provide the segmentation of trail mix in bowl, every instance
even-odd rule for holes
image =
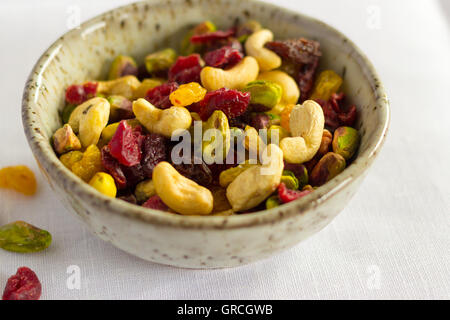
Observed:
[[[226,30],[217,30],[213,22],[207,21],[196,26],[185,36],[178,51],[168,48],[149,54],[139,66],[131,56],[120,55],[112,61],[107,80],[91,81],[69,86],[66,91],[66,105],[62,113],[63,126],[53,134],[53,145],[63,164],[79,177],[103,194],[146,207],[186,215],[228,215],[272,208],[305,196],[343,171],[358,150],[360,136],[354,126],[357,115],[356,107],[345,105],[343,92],[339,92],[343,79],[332,70],[317,71],[321,55],[320,43],[303,38],[277,41],[273,39],[273,33],[253,20]]]

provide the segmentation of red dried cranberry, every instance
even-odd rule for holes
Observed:
[[[98,83],[96,82],[87,82],[83,84],[83,87],[85,95],[85,99],[87,100],[91,98],[96,96],[97,92]]]
[[[284,203],[290,202],[307,195],[308,194],[312,192],[311,190],[303,190],[305,191],[294,190],[288,189],[284,183],[280,183],[278,187],[278,195],[281,202]]]
[[[321,54],[319,42],[302,38],[289,40],[268,42],[265,47],[275,52],[282,58],[285,63],[290,64],[292,68],[291,75],[292,76],[297,79],[301,93],[301,101],[306,100],[310,95],[314,82],[315,75]]]
[[[235,49],[230,46],[225,46],[219,49],[207,52],[204,56],[205,63],[209,66],[219,68],[230,68],[239,62],[243,58],[243,54],[239,50]]]
[[[141,164],[137,164],[137,165],[129,167],[125,166],[122,165],[121,168],[126,178],[127,184],[127,188],[133,188],[140,182],[147,178],[146,174],[145,173]]]
[[[183,84],[191,82],[200,82],[200,74],[202,67],[200,54],[192,54],[185,57],[182,56],[178,57],[174,64],[170,67],[168,75],[169,81],[173,81],[178,83]]]
[[[247,108],[250,101],[250,93],[246,92],[242,92],[225,88],[222,88],[217,90],[213,91],[207,93],[204,98],[199,104],[197,112],[198,112],[202,120],[206,121],[212,113],[216,110],[221,110],[230,119],[237,117],[245,112]]]
[[[356,120],[357,114],[356,106],[352,105],[346,109],[343,106],[343,104],[345,97],[344,93],[337,94],[332,94],[328,101],[318,100],[317,101],[322,107],[324,113],[325,121],[325,125],[332,131],[333,131],[340,126],[353,126]]]
[[[66,90],[66,96],[65,96],[67,103],[76,105],[80,104],[85,101],[85,93],[82,85],[70,85]]]
[[[169,209],[165,203],[164,205],[164,203],[160,197],[156,195],[150,197],[146,202],[142,204],[142,206],[147,208],[164,211],[168,211]]]
[[[146,94],[146,99],[156,107],[161,109],[165,109],[171,107],[172,105],[169,98],[170,94],[178,88],[178,84],[175,82],[168,82],[149,90]]]
[[[9,278],[3,293],[2,300],[39,300],[41,293],[41,284],[38,278],[34,272],[30,269],[26,267],[22,267],[17,270],[17,273]]]
[[[234,29],[230,29],[226,31],[222,31],[220,30],[218,31],[195,35],[190,38],[191,43],[198,44],[204,44],[209,42],[213,42],[219,40],[228,38],[234,35],[235,31]]]
[[[127,184],[127,180],[119,163],[111,154],[108,146],[103,146],[101,156],[102,160],[102,164],[103,166],[106,170],[114,179],[116,184],[119,189],[123,189],[126,188]]]
[[[142,146],[142,159],[141,161],[142,169],[145,173],[147,177],[152,178],[152,173],[154,168],[159,162],[167,160],[167,145],[166,139],[162,136],[155,133],[151,133],[145,137]]]
[[[141,160],[141,150],[140,145],[142,142],[140,131],[139,129],[134,129],[130,126],[126,120],[122,120],[119,125],[114,135],[108,145],[109,146],[111,155],[119,161],[122,165],[130,167],[139,164]]]
[[[80,104],[89,99],[95,96],[97,92],[98,83],[96,82],[88,82],[82,85],[73,85],[69,86],[66,90],[66,99],[67,103],[76,105]]]

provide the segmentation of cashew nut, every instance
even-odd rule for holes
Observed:
[[[133,102],[133,111],[139,121],[148,131],[162,135],[170,138],[174,132],[179,129],[186,130],[191,126],[192,118],[190,113],[185,107],[176,107],[174,106],[163,110],[157,108],[145,99],[141,98]]]
[[[258,63],[253,57],[247,56],[232,68],[227,70],[207,66],[203,68],[200,74],[202,85],[205,88],[209,91],[217,90],[221,88],[236,89],[242,89],[247,83],[256,79],[259,71]]]
[[[119,95],[124,97],[130,100],[133,98],[135,91],[137,91],[141,84],[141,83],[136,77],[132,75],[121,77],[113,80],[105,81],[98,81],[97,93],[104,93],[108,95]]]
[[[321,144],[324,125],[324,116],[321,106],[312,100],[307,100],[301,105],[296,105],[291,112],[289,121],[292,137],[287,137],[281,140],[280,147],[283,152],[285,160],[290,163],[295,163],[299,164],[311,160],[317,152]]]
[[[258,76],[258,80],[265,80],[274,82],[278,84],[282,87],[282,91],[281,104],[297,104],[298,100],[300,96],[300,91],[298,86],[295,80],[285,72],[278,70],[263,72]]]
[[[181,175],[170,163],[162,161],[153,170],[152,178],[154,185],[157,194],[167,206],[178,213],[185,215],[206,215],[211,213],[213,209],[213,195],[208,189],[199,185],[195,182]]]
[[[86,101],[74,109],[69,119],[69,124],[75,133],[79,133],[79,138],[83,147],[87,147],[93,144],[96,145],[100,138],[102,131],[106,126],[109,120],[110,106],[109,102],[105,99],[100,97],[96,97]]]
[[[283,157],[283,153],[278,146],[271,144],[265,148],[264,153],[267,158],[262,165],[256,165],[249,168],[242,172],[227,188],[226,192],[227,198],[231,205],[234,211],[244,211],[256,206],[265,200],[276,189],[280,182],[284,166]]]
[[[265,43],[273,40],[273,34],[270,30],[266,29],[262,29],[251,34],[248,38],[245,43],[245,47],[247,55],[252,56],[256,59],[260,67],[261,71],[268,71],[280,67],[282,61],[280,57],[274,52],[264,47]]]

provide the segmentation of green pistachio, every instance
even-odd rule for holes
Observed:
[[[215,151],[214,149],[216,144],[215,139],[217,138],[213,135],[208,137],[206,135],[210,129],[216,129],[220,133],[222,140],[222,155],[224,160],[228,153],[230,146],[230,132],[228,120],[227,116],[220,110],[216,110],[203,125],[203,133],[202,150],[204,158],[211,160],[215,159]],[[219,144],[221,142],[216,142]]]
[[[74,110],[77,106],[78,105],[71,104],[67,104],[64,108],[62,112],[62,119],[63,123],[68,123],[70,116]]]
[[[351,127],[340,127],[335,130],[332,145],[333,152],[335,152],[345,158],[343,159],[349,160],[355,153],[359,146],[360,142],[360,136],[357,130]]]
[[[107,98],[107,99],[110,104],[110,111],[109,122],[114,122],[119,121],[123,119],[128,119],[133,117],[134,115],[132,109],[132,102],[126,98],[122,96],[118,95],[112,95]]]
[[[346,161],[342,156],[338,154],[333,152],[329,152],[321,158],[317,164],[316,164],[311,172],[310,177],[310,181],[311,185],[316,186],[320,186],[330,180],[336,176],[344,170],[346,166]]]
[[[135,61],[132,57],[129,56],[119,55],[113,61],[110,68],[108,78],[109,80],[113,80],[122,77],[126,75],[136,75],[138,70],[137,65]]]
[[[153,181],[150,179],[141,182],[136,186],[134,194],[135,194],[137,202],[142,203],[146,201],[152,196],[156,194],[156,193]]]
[[[52,238],[49,232],[41,229],[22,221],[17,221],[0,227],[0,248],[4,249],[4,250],[22,253],[28,253],[40,251],[46,249],[51,244]]]
[[[256,80],[251,82],[250,82],[244,87],[243,92],[250,92],[251,98],[250,103],[263,107],[266,111],[271,109],[277,105],[281,101],[282,90],[281,86],[274,82],[269,81],[265,80]]]
[[[221,172],[219,178],[219,182],[221,187],[226,188],[232,182],[243,172],[256,164],[253,164],[249,163],[249,160],[246,160],[246,161],[238,165],[238,166],[227,169]]]
[[[170,68],[177,58],[176,51],[171,48],[168,48],[161,50],[148,55],[145,59],[145,65],[148,72],[152,73],[166,70]]]
[[[266,201],[266,209],[269,209],[277,207],[281,204],[277,195],[276,195],[269,197]]]
[[[297,190],[299,187],[299,181],[293,172],[288,170],[283,170],[282,176],[281,178],[281,182],[285,183],[286,187],[289,189],[293,190]]]

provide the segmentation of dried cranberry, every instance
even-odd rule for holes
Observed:
[[[239,62],[243,58],[243,54],[239,50],[235,49],[230,46],[224,46],[222,48],[207,52],[204,56],[205,63],[209,66],[219,68],[230,68]]]
[[[109,174],[113,177],[118,188],[121,189],[125,188],[127,184],[127,180],[119,163],[111,154],[108,146],[103,146],[101,156],[102,160],[102,164],[103,166]]]
[[[309,96],[313,87],[315,74],[316,72],[321,54],[319,42],[302,38],[289,40],[268,42],[265,47],[277,53],[283,60],[283,62],[290,64],[292,70],[291,75],[297,80],[301,94],[301,101],[306,100]]]
[[[142,169],[145,173],[147,177],[152,178],[152,173],[154,168],[159,162],[167,160],[167,143],[166,138],[162,136],[155,133],[151,133],[145,137],[142,146],[142,159],[141,161]]]
[[[169,81],[173,81],[178,83],[183,84],[191,82],[200,82],[200,74],[202,67],[202,63],[201,58],[199,54],[192,54],[185,57],[182,56],[178,57],[174,64],[170,67],[168,75]]]
[[[87,100],[91,98],[96,96],[97,92],[98,83],[96,82],[87,82],[83,84],[83,87],[85,95],[85,99]]]
[[[139,129],[134,129],[129,125],[127,121],[122,120],[119,125],[114,135],[108,145],[110,150],[111,155],[118,160],[120,164],[128,167],[136,165],[140,163],[141,159],[141,150],[140,145],[142,140],[141,135]]]
[[[140,182],[147,178],[147,176],[145,173],[141,164],[137,164],[137,165],[129,167],[124,166],[120,166],[126,178],[127,182],[127,187],[129,188],[133,188]]]
[[[98,83],[94,82],[88,82],[82,85],[73,85],[69,86],[66,90],[66,99],[67,103],[76,105],[80,104],[89,99],[95,96],[97,91]]]
[[[170,107],[173,105],[172,104],[169,98],[170,94],[178,88],[178,84],[175,82],[168,82],[156,87],[149,90],[146,94],[146,99],[156,107],[161,109],[165,109]]]
[[[234,29],[230,29],[226,31],[221,31],[221,30],[213,32],[211,32],[195,35],[190,38],[191,43],[198,44],[203,44],[223,39],[226,39],[234,35],[235,31]]]
[[[207,93],[204,98],[200,103],[197,111],[203,121],[206,121],[212,113],[216,110],[221,110],[230,119],[237,117],[245,112],[247,108],[250,101],[250,93],[246,92],[242,92],[225,88],[223,88],[213,91]]]
[[[17,270],[17,273],[9,278],[3,293],[2,300],[39,300],[41,293],[41,284],[38,278],[34,272],[30,269],[26,267],[22,267]]]
[[[164,203],[160,197],[156,195],[150,197],[146,202],[142,204],[142,206],[147,208],[164,211],[168,211],[169,209],[165,203],[164,205]]]
[[[85,93],[82,85],[70,85],[66,90],[66,96],[65,96],[67,103],[68,103],[76,105],[80,104],[85,101]]]
[[[284,203],[290,202],[307,195],[308,194],[312,192],[311,190],[303,190],[305,191],[294,190],[288,189],[284,183],[280,183],[278,187],[278,195],[281,202]]]
[[[356,120],[357,114],[356,106],[352,105],[348,108],[344,108],[343,104],[345,97],[344,93],[340,93],[338,94],[332,94],[328,101],[318,100],[317,101],[322,107],[325,119],[325,125],[332,131],[333,131],[340,126],[353,126]]]

